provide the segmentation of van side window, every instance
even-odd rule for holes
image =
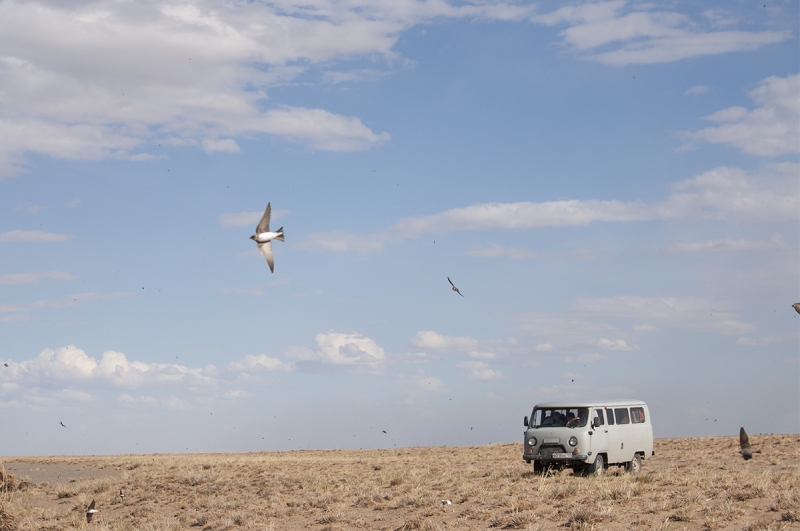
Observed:
[[[595,419],[595,425],[596,425],[600,426],[605,424],[604,420],[604,416],[602,410],[596,410],[594,411]]]
[[[645,420],[644,408],[640,407],[631,408],[631,421],[634,423],[643,423]]]
[[[617,424],[629,424],[629,416],[627,408],[618,408],[614,410],[615,412],[616,420]]]
[[[614,425],[614,413],[612,409],[608,409],[606,410],[607,420],[609,425]]]

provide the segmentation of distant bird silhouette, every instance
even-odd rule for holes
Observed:
[[[791,306],[799,313],[800,313],[800,303],[796,303]]]
[[[99,511],[95,509],[95,500],[92,500],[86,512],[87,523],[90,523],[95,513],[99,512]]]
[[[385,434],[388,433],[384,430],[381,431]]]
[[[745,460],[750,460],[754,453],[761,453],[761,450],[753,450],[750,445],[748,436],[744,428],[741,426],[739,435],[741,451],[740,452]]]
[[[4,366],[7,367],[8,367],[8,363],[4,363]]]
[[[124,503],[124,498],[125,496],[122,489],[120,489],[119,493],[119,497],[122,502]]]
[[[453,283],[448,276],[447,278],[452,287],[452,290],[459,294],[459,295],[463,297],[463,295],[459,290]]]
[[[269,202],[259,223],[256,228],[255,234],[249,238],[256,242],[259,250],[266,260],[270,268],[271,272],[274,272],[274,260],[271,241],[274,240],[284,241],[283,226],[276,232],[270,232],[269,225],[271,214],[271,205]]]
[[[59,423],[61,426],[66,428],[66,425],[62,422],[64,421],[60,421]]]

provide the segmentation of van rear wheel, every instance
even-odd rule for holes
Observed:
[[[586,468],[586,475],[602,476],[604,472],[605,465],[604,458],[602,454],[598,454],[596,457],[594,462]]]
[[[641,469],[641,459],[640,455],[636,454],[633,457],[632,461],[626,463],[625,468],[626,472],[630,473],[635,475],[639,473]]]

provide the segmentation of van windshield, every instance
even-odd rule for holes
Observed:
[[[530,424],[530,427],[545,427],[549,426],[556,427],[568,427],[572,428],[585,427],[587,423],[589,410],[588,408],[536,408],[533,412]]]

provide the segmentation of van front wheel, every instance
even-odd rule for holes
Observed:
[[[596,457],[594,462],[586,468],[587,475],[592,475],[599,476],[603,475],[605,466],[604,459],[602,454],[598,454]]]
[[[635,475],[639,473],[641,469],[641,458],[637,453],[633,457],[632,461],[626,463],[625,468],[626,472],[630,473]]]

